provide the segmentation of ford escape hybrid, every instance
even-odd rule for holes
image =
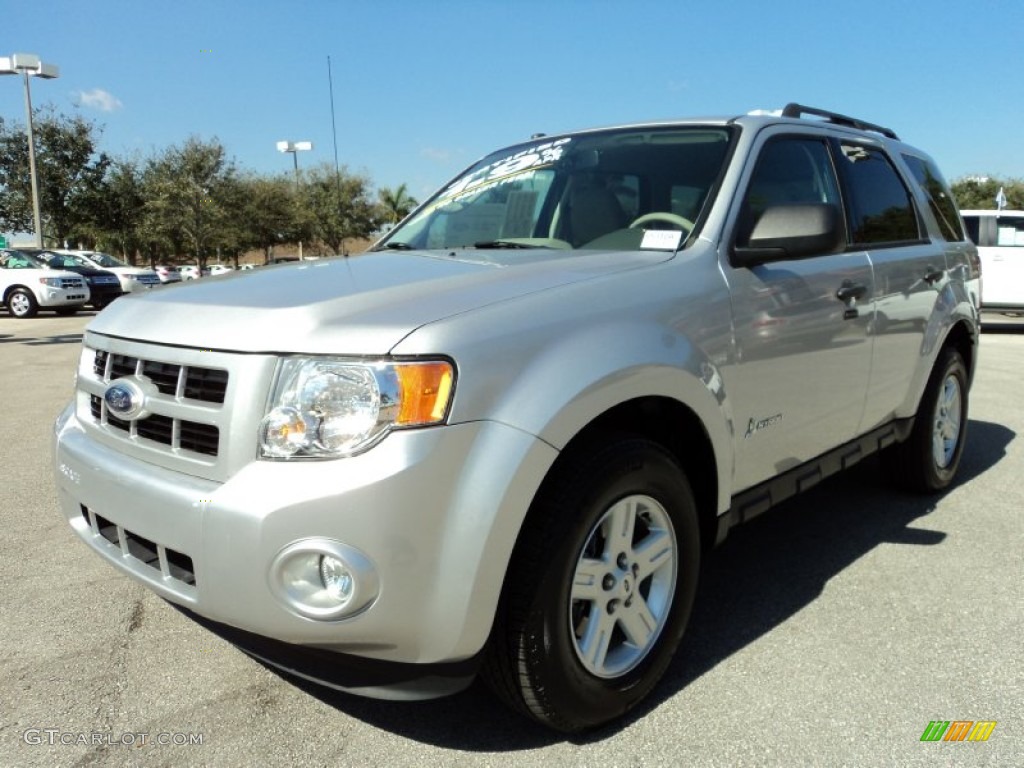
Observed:
[[[55,424],[55,470],[61,509],[75,535],[111,564],[257,658],[323,684],[375,697],[426,698],[460,690],[478,673],[512,708],[565,732],[616,719],[651,691],[671,660],[691,613],[701,561],[732,527],[875,451],[906,487],[931,494],[952,484],[965,442],[968,400],[978,345],[978,258],[942,176],[930,158],[878,125],[793,103],[777,114],[632,125],[536,138],[484,157],[424,203],[363,256],[284,266],[126,297],[95,318],[86,329],[74,398]]]

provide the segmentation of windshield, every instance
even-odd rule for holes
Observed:
[[[51,267],[62,269],[72,269],[87,268],[91,269],[94,267],[87,260],[77,255],[67,254],[60,254],[47,252],[44,257],[48,262]]]
[[[726,127],[671,127],[603,131],[553,139],[543,138],[489,155],[449,184],[384,239],[375,249],[542,248],[636,249],[641,248],[676,250],[687,240],[707,203],[709,192],[722,172],[731,133]]]
[[[20,269],[29,268],[33,269],[48,268],[49,266],[44,260],[29,253],[17,250],[10,249],[0,253],[0,265],[8,269]]]
[[[89,259],[104,268],[115,268],[128,266],[128,265],[116,258],[105,253],[95,252],[89,256]]]

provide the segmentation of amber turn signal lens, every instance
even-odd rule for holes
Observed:
[[[395,424],[399,426],[409,426],[439,423],[444,417],[447,410],[452,388],[453,372],[451,364],[446,362],[424,362],[422,363],[399,363],[394,366],[400,388],[400,408]]]

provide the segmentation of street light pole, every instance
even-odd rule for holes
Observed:
[[[60,75],[57,66],[41,62],[36,54],[15,53],[10,57],[0,57],[0,74],[15,74],[20,72],[24,79],[28,147],[29,155],[30,179],[36,247],[43,248],[43,237],[35,155],[33,116],[29,79],[30,75],[52,80]]]
[[[24,80],[29,158],[31,192],[33,207],[33,219],[37,248],[43,248],[43,238],[41,222],[41,211],[39,198],[37,172],[36,167],[32,108],[28,69],[22,70]]]
[[[299,151],[307,151],[312,150],[313,146],[312,142],[306,141],[295,142],[289,141],[280,141],[276,144],[278,151],[286,153],[291,153],[293,157],[294,170],[296,190],[296,200],[298,205],[298,195],[300,191],[300,180],[298,163],[297,158]],[[300,239],[298,243],[299,251],[299,261],[303,258],[302,242]]]

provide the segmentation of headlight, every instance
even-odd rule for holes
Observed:
[[[259,430],[260,453],[263,458],[333,458],[353,455],[368,449],[393,429],[428,426],[442,423],[447,414],[453,388],[454,372],[451,362],[438,360],[412,361],[349,361],[330,358],[287,358],[280,362],[275,388]]]
[[[57,288],[61,287],[61,278],[43,277],[39,278],[40,283],[49,287]]]

